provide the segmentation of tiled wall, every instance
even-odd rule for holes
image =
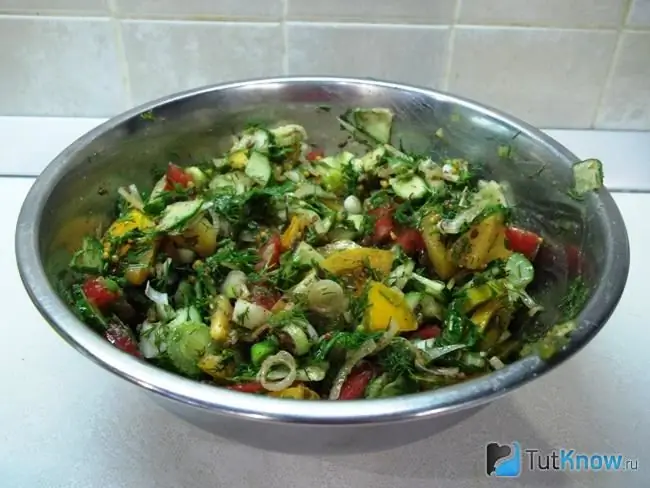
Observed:
[[[542,127],[579,128],[650,129],[650,0],[0,0],[0,115],[108,116],[147,100],[179,90],[220,81],[284,74],[326,74],[364,76],[408,82],[451,91],[491,104]]]

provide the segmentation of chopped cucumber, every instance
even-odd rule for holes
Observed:
[[[261,186],[266,186],[271,176],[272,170],[269,159],[264,155],[253,150],[250,155],[248,162],[245,169],[245,174],[256,183]]]
[[[74,254],[70,263],[70,267],[77,271],[84,273],[88,273],[101,274],[104,266],[103,259],[103,247],[100,241],[92,237],[85,237],[83,241],[82,248]]]
[[[269,140],[269,134],[266,130],[257,128],[252,128],[246,130],[239,139],[235,141],[230,151],[232,153],[240,151],[246,151],[251,148],[264,153],[268,152]]]
[[[185,169],[185,172],[191,177],[195,187],[200,188],[204,187],[208,183],[208,179],[205,173],[199,168],[195,166],[192,166]]]
[[[149,197],[148,202],[155,200],[161,196],[165,192],[165,188],[167,184],[166,176],[162,176],[155,184]]]
[[[444,306],[442,305],[431,296],[423,293],[420,304],[421,306],[421,311],[424,318],[430,319],[435,318],[440,320],[444,320],[446,311]]]
[[[596,159],[587,159],[573,165],[574,183],[572,194],[577,196],[581,196],[591,191],[595,191],[603,187],[603,179],[604,179],[602,163]]]
[[[352,163],[357,171],[362,172],[368,173],[373,171],[381,162],[384,157],[386,152],[386,148],[384,146],[380,146],[367,153],[359,159],[354,159]]]
[[[164,208],[166,203],[165,200],[165,190],[167,183],[166,176],[162,176],[156,183],[144,207],[144,211],[149,214],[154,215],[158,215]]]
[[[390,184],[397,196],[398,196],[404,199],[418,199],[424,197],[428,191],[428,188],[424,180],[418,176],[414,176],[405,179],[403,178],[390,178]]]
[[[299,144],[307,138],[307,134],[305,130],[302,126],[295,124],[290,124],[278,127],[270,131],[274,138],[275,144],[281,147],[287,147]]]
[[[423,294],[419,292],[409,292],[405,294],[405,300],[411,311],[415,311],[418,307],[423,298]]]
[[[323,235],[327,233],[332,227],[334,222],[333,218],[328,216],[322,219],[316,220],[313,225],[314,231],[319,235]]]
[[[169,337],[167,351],[169,357],[174,365],[180,372],[190,376],[198,376],[201,371],[198,366],[199,361],[209,349],[211,344],[210,329],[206,325],[192,322],[186,322],[173,329]]]
[[[437,298],[443,298],[444,293],[446,289],[446,285],[444,282],[431,279],[427,278],[416,273],[412,273],[411,278],[421,284],[424,288],[425,293]]]
[[[209,188],[212,190],[216,190],[222,188],[232,188],[236,194],[242,194],[248,191],[254,184],[252,180],[242,172],[229,172],[231,173],[221,174],[216,176],[210,181]]]
[[[445,160],[442,169],[442,178],[453,183],[458,183],[465,182],[470,176],[468,161],[458,158],[450,159]]]
[[[360,232],[363,227],[365,216],[363,215],[352,214],[348,214],[347,219],[347,221],[351,223],[354,228],[357,232]]]
[[[354,125],[355,128],[367,134],[380,143],[389,143],[391,136],[393,113],[391,110],[384,108],[376,108],[368,109],[359,108],[348,111],[344,116],[345,120]]]
[[[198,199],[178,202],[168,205],[164,210],[161,219],[156,228],[160,232],[180,231],[181,230],[188,225],[199,212],[203,204],[203,200],[196,198]]]
[[[323,256],[310,245],[303,241],[301,241],[298,245],[294,253],[294,258],[297,263],[305,265],[312,265],[314,262],[317,263],[321,262],[324,259]]]

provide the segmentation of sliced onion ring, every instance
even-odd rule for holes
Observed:
[[[280,351],[277,354],[270,356],[264,360],[257,375],[257,379],[264,388],[269,391],[281,391],[291,386],[296,378],[297,371],[295,359],[291,354],[285,351]],[[287,374],[281,380],[275,381],[271,381],[268,377],[271,370],[278,366],[284,366],[288,368]]]

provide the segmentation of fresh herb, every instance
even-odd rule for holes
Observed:
[[[480,332],[474,323],[464,314],[460,311],[458,303],[449,307],[441,337],[443,344],[465,344],[471,347],[477,344],[480,339]]]
[[[562,314],[562,320],[569,320],[575,318],[582,310],[589,297],[589,290],[583,278],[581,277],[576,277],[570,284],[566,294],[563,298],[559,306],[559,308]]]
[[[313,357],[315,361],[324,361],[335,346],[349,351],[358,349],[362,344],[369,340],[376,340],[381,337],[382,333],[361,331],[361,330],[351,332],[339,331],[325,335],[317,345],[313,353]]]
[[[413,351],[405,339],[394,339],[391,343],[378,354],[378,362],[384,371],[389,372],[393,377],[408,376],[414,372],[414,366],[415,356]]]
[[[250,363],[241,363],[237,365],[237,366],[233,375],[230,380],[236,383],[252,381],[256,379],[260,368]]]
[[[215,278],[225,276],[230,270],[238,270],[248,274],[254,272],[255,266],[259,260],[259,254],[254,250],[249,248],[239,249],[233,240],[229,239],[220,242],[214,254],[205,259],[205,265],[210,271]]]
[[[288,252],[281,255],[279,265],[275,268],[263,274],[263,279],[279,290],[286,291],[299,283],[311,266],[302,263],[294,257],[292,253]]]
[[[86,297],[80,284],[74,284],[70,289],[70,291],[64,295],[64,299],[68,302],[72,309],[79,319],[92,326],[100,331],[104,331],[108,325],[107,319],[103,315]]]

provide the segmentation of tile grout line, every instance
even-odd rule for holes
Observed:
[[[595,105],[590,128],[596,129],[599,117],[603,108],[603,106],[608,89],[612,82],[620,54],[622,49],[623,39],[625,33],[627,21],[631,12],[633,0],[627,0],[621,21],[618,28],[618,34],[609,67],[600,91],[597,102]]]
[[[447,41],[444,77],[442,83],[441,89],[445,91],[449,90],[454,49],[456,29],[460,15],[462,0],[456,0],[453,16]]]
[[[215,23],[241,23],[270,24],[287,22],[286,14],[280,19],[262,18],[257,16],[243,17],[206,16],[199,18],[189,15],[174,16],[162,14],[132,14],[118,15],[113,10],[112,14],[104,15],[99,12],[64,11],[35,13],[30,11],[13,12],[0,10],[0,18],[41,19],[106,19],[146,21],[157,22]],[[504,29],[578,31],[619,31],[621,26],[594,25],[590,26],[565,26],[546,24],[491,23],[482,24],[460,23],[456,21],[452,22],[457,26],[488,29]],[[421,28],[448,28],[450,24],[412,23],[397,20],[366,21],[358,20],[302,19],[297,19],[292,22],[303,24],[324,24],[362,26],[383,26]],[[624,30],[634,32],[650,32],[650,26],[631,26],[623,26]],[[285,11],[287,0],[283,0]],[[112,5],[112,0],[106,0]]]
[[[133,107],[132,86],[131,88],[130,74],[128,64],[121,23],[115,15],[116,11],[116,7],[115,0],[107,0],[107,4],[110,12],[110,20],[112,24],[114,32],[114,41],[116,45],[117,54],[121,72],[121,80],[124,87],[127,105],[126,109]]]

